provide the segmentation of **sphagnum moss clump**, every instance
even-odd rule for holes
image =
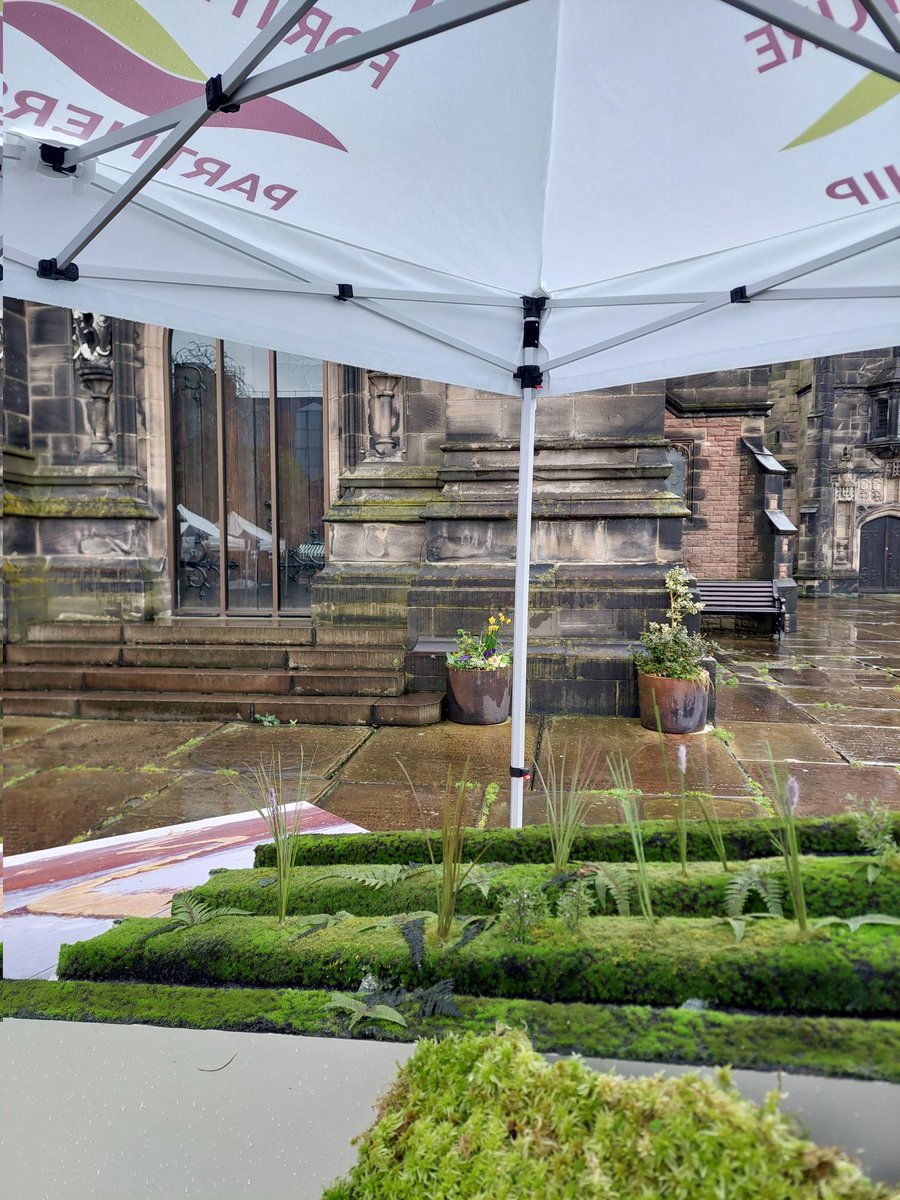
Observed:
[[[628,1078],[594,1072],[576,1059],[548,1063],[532,1049],[524,1034],[505,1031],[486,1037],[468,1035],[439,1042],[422,1041],[381,1104],[378,1121],[361,1140],[359,1162],[347,1178],[328,1189],[322,1200],[420,1200],[426,1196],[452,1200],[540,1198],[544,1200],[634,1200],[718,1200],[890,1200],[890,1189],[868,1182],[857,1165],[834,1149],[823,1149],[799,1137],[790,1120],[779,1112],[774,1095],[762,1107],[741,1098],[723,1074],[719,1082],[698,1076]]]

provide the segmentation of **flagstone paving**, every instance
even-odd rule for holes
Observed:
[[[475,727],[445,723],[427,728],[299,726],[264,727],[239,723],[63,720],[40,717],[4,718],[5,852],[17,854],[86,837],[105,837],[246,810],[249,804],[234,785],[235,771],[249,783],[251,766],[280,752],[287,781],[295,778],[302,758],[312,778],[310,798],[340,817],[369,829],[433,826],[439,824],[440,798],[448,773],[483,785],[495,780],[501,787],[489,824],[508,823],[509,726]],[[598,756],[587,783],[595,799],[594,822],[622,819],[605,758],[621,751],[629,762],[644,816],[666,815],[671,809],[667,779],[677,791],[677,746],[683,740],[688,750],[687,789],[714,797],[721,815],[759,814],[758,793],[769,785],[766,744],[801,782],[801,811],[809,815],[843,812],[849,795],[877,798],[900,810],[900,595],[800,602],[800,631],[780,643],[770,638],[741,639],[717,633],[722,671],[718,693],[717,732],[667,739],[664,767],[657,733],[642,729],[636,720],[561,716],[529,721],[526,762],[536,757],[545,774],[550,755],[572,757],[579,743]],[[540,785],[525,791],[525,821],[543,818]]]

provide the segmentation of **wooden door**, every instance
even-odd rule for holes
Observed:
[[[860,591],[871,592],[900,592],[900,516],[886,515],[867,522],[860,531]]]

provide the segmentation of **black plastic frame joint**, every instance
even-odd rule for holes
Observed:
[[[36,272],[38,278],[63,280],[73,282],[79,280],[79,268],[74,262],[60,269],[56,258],[39,260]]]
[[[730,293],[730,299],[731,303],[750,303],[751,300],[748,294],[746,285],[742,285],[732,289]]]
[[[524,315],[525,320],[539,320],[542,313],[546,305],[547,296],[522,296]]]
[[[212,112],[220,112],[231,113],[239,111],[241,105],[230,103],[230,97],[223,92],[221,73],[206,80],[205,94],[207,109]]]
[[[520,382],[523,390],[527,388],[541,388],[543,383],[543,374],[540,367],[537,364],[521,365],[514,374],[514,378]]]
[[[344,283],[342,284],[338,284],[338,290],[335,298],[340,301],[348,301],[354,297],[353,285]]]
[[[41,162],[49,166],[56,172],[71,174],[76,171],[76,165],[66,166],[65,156],[67,151],[67,147],[43,143],[39,146]]]
[[[521,778],[526,781],[530,781],[532,776],[531,768],[526,768],[510,767],[510,778]]]

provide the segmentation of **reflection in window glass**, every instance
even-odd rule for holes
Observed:
[[[172,417],[176,555],[176,605],[183,610],[218,610],[220,558],[216,373],[216,346],[214,340],[174,331],[171,343],[171,409]]]
[[[266,350],[225,342],[223,361],[223,402],[227,528],[229,565],[227,601],[229,609],[272,610],[272,554],[270,433],[269,426],[269,355]]]
[[[322,517],[324,510],[322,361],[279,352],[276,356],[276,423],[278,451],[278,502],[280,535],[284,548],[281,563],[281,604],[284,609],[305,611],[310,608],[310,582],[324,560]]]
[[[174,331],[171,343],[171,395],[177,542],[176,606],[179,611],[219,612],[221,570],[226,572],[227,612],[265,614],[274,611],[273,582],[278,572],[281,608],[294,613],[310,611],[310,582],[324,561],[323,531],[324,495],[322,361],[281,353],[276,357],[263,350]],[[277,556],[273,555],[273,498],[277,493],[280,525]],[[221,494],[223,489],[227,545],[223,554],[219,530]],[[272,459],[271,436],[273,418],[278,450]],[[217,426],[218,386],[221,395],[222,429]],[[220,444],[225,480],[220,479]],[[274,363],[274,397],[269,367]]]

